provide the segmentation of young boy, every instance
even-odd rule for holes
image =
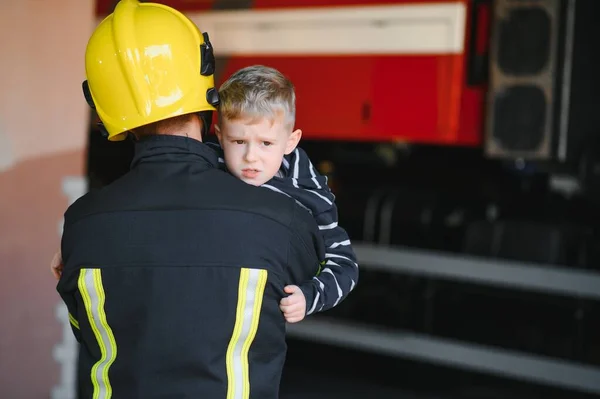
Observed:
[[[318,174],[304,151],[296,147],[301,137],[301,129],[294,130],[295,116],[295,93],[293,83],[276,70],[265,66],[257,65],[241,69],[233,74],[220,88],[219,119],[215,129],[220,145],[210,145],[221,155],[219,160],[230,173],[249,184],[263,187],[293,198],[301,206],[312,214],[319,226],[326,248],[325,258],[319,275],[299,286],[291,285],[284,287],[289,296],[281,300],[280,307],[287,322],[294,323],[302,320],[305,316],[330,309],[339,304],[354,288],[358,279],[358,264],[347,233],[338,223],[335,199],[327,184],[327,178]]]

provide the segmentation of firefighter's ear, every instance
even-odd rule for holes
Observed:
[[[291,153],[296,147],[298,144],[300,140],[302,135],[302,131],[299,129],[297,129],[291,133],[286,144],[285,154],[287,155]]]

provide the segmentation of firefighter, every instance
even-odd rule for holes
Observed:
[[[183,15],[171,7],[134,0],[121,0],[112,13],[93,32],[86,50],[86,81],[83,85],[87,102],[96,109],[110,141],[122,140],[128,135],[135,137],[135,155],[129,172],[106,187],[87,193],[66,210],[61,247],[63,265],[57,289],[68,309],[74,335],[81,344],[78,371],[79,398],[139,398],[190,397],[218,399],[277,398],[286,351],[284,317],[278,306],[286,285],[299,284],[315,275],[325,252],[315,220],[292,199],[269,190],[247,184],[220,170],[215,152],[202,143],[202,130],[207,130],[218,99],[213,80],[214,58],[209,38]]]

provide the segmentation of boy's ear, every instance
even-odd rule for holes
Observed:
[[[220,128],[218,124],[216,124],[214,125],[215,133],[219,141],[220,143],[221,141],[221,133]]]
[[[299,129],[297,129],[291,133],[286,144],[285,153],[287,155],[294,151],[300,140],[302,135],[302,131]]]

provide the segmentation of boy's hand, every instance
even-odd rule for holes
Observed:
[[[51,270],[54,276],[57,280],[59,280],[63,270],[62,255],[60,249],[54,256],[51,262]]]
[[[306,299],[301,289],[295,285],[289,285],[284,288],[284,292],[290,294],[288,297],[284,298],[280,301],[280,308],[284,315],[285,319],[288,323],[295,323],[304,319],[306,312]]]

